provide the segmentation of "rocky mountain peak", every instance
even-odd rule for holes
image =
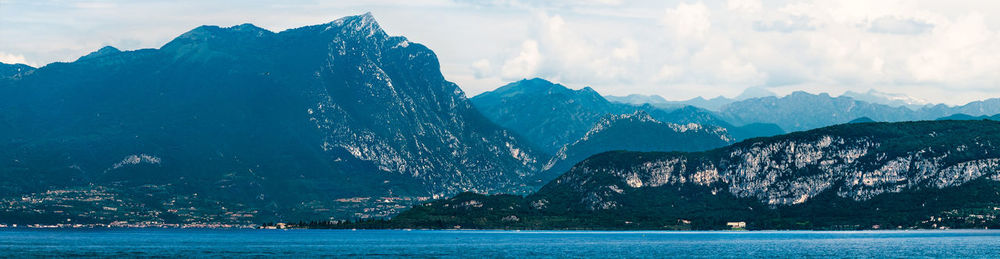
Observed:
[[[349,33],[358,33],[367,37],[378,36],[387,36],[387,35],[370,12],[363,13],[365,14],[344,17],[333,21],[334,22],[329,23],[325,30],[330,30],[338,27],[342,32]]]

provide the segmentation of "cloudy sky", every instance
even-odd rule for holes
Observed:
[[[159,47],[178,35],[201,24],[228,26],[249,22],[274,31],[328,22],[340,17],[371,11],[387,32],[427,45],[439,55],[446,78],[459,84],[471,96],[520,78],[541,77],[575,88],[590,86],[604,94],[621,95],[632,93],[657,94],[676,100],[700,96],[735,96],[748,87],[764,87],[780,94],[798,90],[839,94],[847,90],[903,93],[926,100],[954,104],[1000,96],[1000,15],[1000,1],[899,1],[887,0],[791,1],[723,0],[715,1],[535,0],[429,0],[319,1],[112,1],[76,1],[0,0],[0,62],[42,66],[50,62],[70,61],[108,44],[124,50]]]

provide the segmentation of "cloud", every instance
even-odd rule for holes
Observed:
[[[771,31],[787,33],[799,31],[812,31],[816,29],[816,26],[812,25],[809,17],[805,16],[792,16],[784,19],[771,21],[755,21],[753,24],[753,28],[758,31],[767,32]]]
[[[758,0],[727,0],[726,7],[731,11],[742,13],[755,13],[760,11],[763,7],[762,3]]]
[[[600,35],[588,34],[587,27],[580,23],[569,23],[562,16],[540,13],[535,16],[538,26],[516,52],[512,52],[503,62],[501,77],[508,80],[529,77],[541,77],[566,83],[585,84],[602,84],[624,82],[637,75],[629,72],[640,60],[641,49],[639,43],[631,38],[607,39]]]
[[[934,25],[920,20],[894,17],[889,17],[887,16],[878,18],[872,21],[868,30],[870,32],[876,33],[897,34],[909,34],[911,35],[924,33],[934,28]]]
[[[25,64],[33,66],[35,66],[27,61],[23,55],[17,55],[8,53],[0,52],[0,62],[8,64]]]
[[[711,27],[712,23],[710,17],[710,12],[707,6],[700,2],[692,4],[684,3],[679,3],[676,7],[667,9],[661,22],[679,38],[686,39],[703,39]]]
[[[475,78],[480,79],[490,77],[493,73],[491,64],[488,59],[480,59],[472,64],[473,74]]]
[[[536,74],[537,71],[542,58],[537,41],[533,40],[527,40],[522,43],[522,46],[520,52],[517,56],[505,62],[502,68],[502,76],[508,80],[527,77]]]
[[[637,43],[631,39],[622,39],[622,46],[612,49],[612,56],[618,59],[625,60],[635,60],[639,58],[639,52]]]

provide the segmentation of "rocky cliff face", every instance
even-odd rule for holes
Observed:
[[[978,178],[1000,179],[1000,136],[989,131],[1000,129],[1000,123],[979,121],[966,125],[942,122],[901,123],[897,124],[873,123],[839,126],[740,143],[726,148],[702,153],[674,154],[650,154],[636,155],[636,159],[628,159],[616,153],[616,159],[630,161],[626,164],[619,162],[602,163],[607,159],[596,158],[592,161],[586,161],[539,192],[541,196],[554,190],[579,192],[588,207],[596,209],[614,208],[620,206],[611,197],[626,195],[630,190],[683,185],[695,185],[709,188],[716,192],[727,192],[739,198],[750,198],[772,206],[802,204],[824,192],[834,192],[839,197],[859,201],[864,201],[885,193],[895,193],[926,188],[941,188],[957,186]]]
[[[420,44],[412,43],[401,37],[391,37],[385,34],[371,16],[366,15],[338,20],[326,26],[317,26],[286,32],[293,35],[330,35],[328,60],[318,68],[316,81],[322,86],[313,93],[315,103],[305,110],[309,118],[324,135],[322,146],[325,151],[338,150],[345,152],[357,159],[370,162],[381,171],[400,173],[424,181],[432,193],[441,194],[470,190],[490,192],[516,192],[526,190],[521,179],[536,172],[539,155],[526,143],[489,122],[473,108],[460,88],[442,77],[435,54]]]

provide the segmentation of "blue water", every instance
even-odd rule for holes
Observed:
[[[566,257],[584,258],[603,257],[645,257],[652,258],[675,257],[731,257],[735,258],[758,257],[965,257],[1000,258],[1000,231],[895,231],[817,232],[804,231],[774,232],[614,232],[592,231],[489,231],[315,230],[197,230],[175,229],[55,230],[4,229],[0,231],[0,257],[77,257],[81,256],[104,257],[162,256],[169,257],[234,257],[257,256],[306,257],[461,257],[483,258]]]

